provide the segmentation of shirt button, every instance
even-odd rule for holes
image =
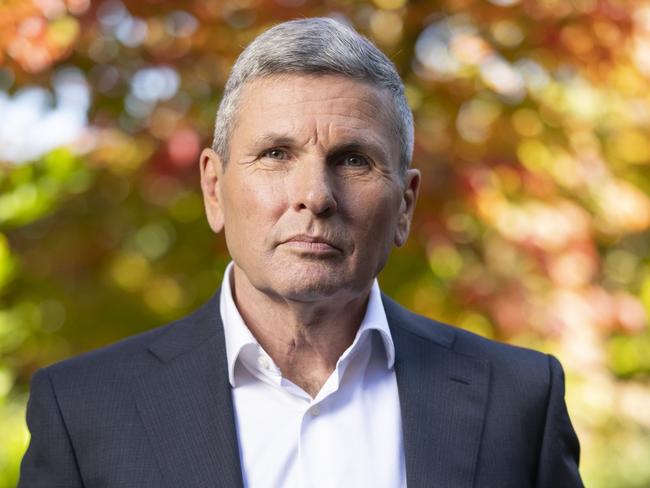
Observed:
[[[320,409],[319,405],[313,405],[309,410],[310,414],[315,417],[316,415],[317,417],[320,413]]]
[[[269,360],[266,356],[262,355],[261,354],[258,358],[258,364],[262,369],[269,370],[271,365]]]

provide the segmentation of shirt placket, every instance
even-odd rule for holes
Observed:
[[[336,458],[340,450],[345,447],[337,444],[334,436],[322,435],[323,432],[330,432],[335,427],[331,418],[331,410],[345,408],[345,405],[339,405],[340,398],[339,391],[343,386],[342,381],[355,388],[363,388],[363,376],[369,360],[371,349],[367,337],[338,364],[337,368],[330,377],[314,400],[307,404],[302,417],[298,450],[299,458],[300,488],[329,488],[333,486],[339,486],[340,474],[337,469]],[[354,371],[353,376],[346,375],[346,371]]]

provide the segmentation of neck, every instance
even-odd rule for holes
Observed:
[[[255,288],[235,265],[232,274],[231,288],[234,300],[241,315],[252,334],[280,369],[284,378],[288,379],[314,397],[334,370],[338,360],[343,353],[352,343],[365,314],[369,295],[369,289],[363,294],[345,299],[339,298],[314,302],[300,302],[269,295]]]

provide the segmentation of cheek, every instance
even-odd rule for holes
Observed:
[[[349,202],[348,209],[349,214],[362,234],[358,237],[367,239],[369,243],[379,243],[384,240],[392,242],[394,231],[396,226],[399,201],[394,192],[383,184],[356,190]]]
[[[225,209],[226,227],[230,224],[231,228],[236,230],[248,229],[245,233],[260,234],[261,230],[266,229],[274,223],[281,214],[285,199],[285,193],[281,184],[271,178],[252,175],[228,185],[226,189]]]

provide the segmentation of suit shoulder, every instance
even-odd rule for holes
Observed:
[[[410,311],[389,299],[384,299],[387,315],[392,316],[400,327],[424,339],[435,342],[460,354],[489,361],[495,368],[512,371],[522,369],[528,371],[532,370],[545,371],[545,376],[548,377],[551,358],[547,354],[528,348],[508,344],[484,337],[464,329],[437,321]]]
[[[207,321],[212,321],[215,331],[214,314],[214,298],[189,315],[162,326],[131,336],[114,343],[61,361],[46,368],[48,372],[53,378],[74,375],[82,375],[86,377],[109,374],[118,374],[122,376],[130,376],[136,374],[158,359],[149,349],[162,341],[178,342],[180,338],[187,338],[192,341],[202,340],[201,329],[205,330]]]
[[[133,361],[146,350],[149,344],[168,330],[176,326],[179,321],[175,321],[135,335],[127,337],[116,342],[72,357],[53,364],[45,368],[51,373],[57,373],[79,368],[91,368],[103,364],[113,364],[130,360]]]

